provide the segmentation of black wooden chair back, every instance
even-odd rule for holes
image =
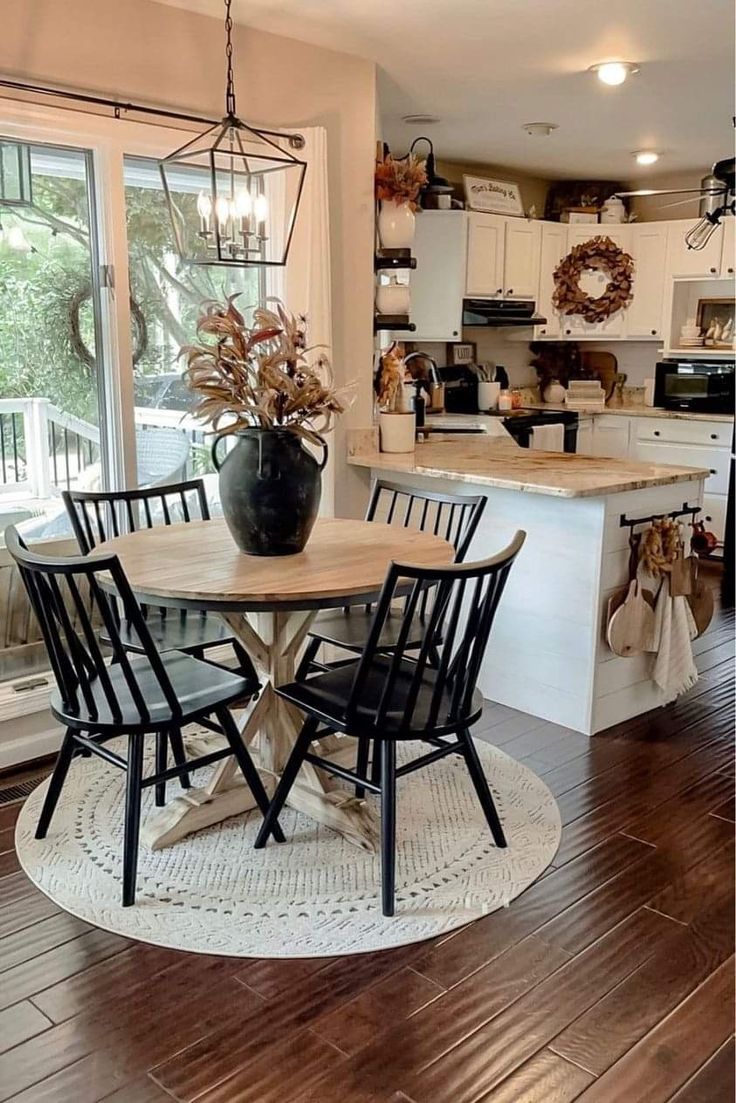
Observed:
[[[152,677],[175,717],[181,714],[181,707],[120,562],[116,556],[56,558],[37,555],[26,548],[13,525],[5,530],[6,547],[16,562],[43,635],[65,712],[89,723],[93,729],[103,710],[116,723],[125,719],[144,726],[151,718],[141,680],[145,674],[149,694]],[[130,698],[121,702],[116,685],[121,679],[112,679],[98,640],[96,626],[102,623],[114,661]],[[137,633],[146,662],[131,661],[120,635],[120,614]],[[112,601],[101,584],[103,573],[107,587],[112,582],[115,591]]]
[[[456,551],[456,561],[461,562],[466,555],[487,502],[485,496],[461,496],[409,488],[403,485],[380,479],[374,482],[365,520],[401,525],[437,535],[452,543]]]
[[[158,524],[169,525],[175,522],[195,520],[210,520],[210,515],[203,482],[200,478],[182,482],[148,488],[111,492],[63,491],[62,496],[81,551],[86,554],[100,543],[126,533],[153,527]]]
[[[470,723],[475,689],[497,607],[513,563],[524,542],[526,533],[518,531],[506,549],[486,560],[431,569],[392,562],[376,607],[370,634],[356,672],[346,710],[348,726],[352,717],[364,727],[366,720],[364,693],[367,680],[379,670],[384,672],[384,683],[369,723],[378,731],[387,725],[399,735],[404,731],[433,733],[439,728],[456,728]],[[389,657],[378,645],[385,625],[399,595],[403,601],[402,621],[395,648]],[[430,588],[435,596],[424,623],[420,647],[416,647],[416,614]]]

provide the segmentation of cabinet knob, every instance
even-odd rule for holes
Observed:
[[[734,268],[729,266],[727,270],[728,274],[733,274],[734,272]]]
[[[565,332],[568,336],[569,335],[572,333],[572,330],[570,329],[566,329]]]
[[[503,288],[498,288],[496,292],[496,294],[503,294]]]
[[[458,336],[458,331],[454,330],[456,331],[453,331],[453,336]]]
[[[658,430],[656,430],[652,432],[654,436],[660,436],[660,431]]]
[[[710,473],[711,475],[715,475],[717,473],[716,469],[710,468]]]
[[[711,267],[710,269],[710,273],[715,274],[717,270],[715,267]]]
[[[658,331],[657,329],[652,329],[651,331],[651,335],[657,335]]]
[[[718,434],[716,433],[711,433],[710,435],[710,439],[715,440],[719,439],[718,438]]]
[[[506,293],[508,295],[512,295],[513,293],[513,289],[508,289]]]

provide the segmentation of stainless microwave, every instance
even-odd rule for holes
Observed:
[[[668,409],[707,413],[732,413],[734,409],[734,361],[720,360],[674,359],[657,362],[655,374],[654,406]]]

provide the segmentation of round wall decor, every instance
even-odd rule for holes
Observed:
[[[602,322],[628,305],[632,297],[634,259],[609,237],[600,235],[575,246],[554,270],[554,281],[553,306],[564,315],[580,315],[588,322]],[[579,282],[584,270],[600,270],[609,277],[605,292],[598,297],[592,297],[581,289]]]

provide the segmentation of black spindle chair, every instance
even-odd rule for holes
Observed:
[[[51,712],[67,728],[36,829],[36,838],[45,838],[73,758],[79,754],[94,754],[127,771],[124,825],[122,905],[134,904],[142,790],[154,785],[158,804],[167,780],[177,778],[187,784],[189,772],[233,755],[262,813],[268,809],[268,797],[228,707],[248,694],[252,688],[244,677],[174,650],[159,654],[117,556],[50,558],[28,551],[12,525],[5,530],[5,545],[17,564],[46,645],[57,686],[50,700]],[[187,761],[181,728],[195,721],[225,736],[227,747]],[[156,735],[155,773],[143,777],[145,737]],[[141,654],[129,655],[120,630],[121,621],[135,631]],[[102,622],[113,654],[111,664],[105,661],[97,638],[97,625]],[[173,746],[175,765],[169,769],[160,755],[164,734]],[[123,736],[129,741],[125,758],[105,745],[112,739]],[[111,598],[103,587],[114,588]],[[276,824],[276,837],[284,837]]]
[[[82,553],[87,554],[99,544],[120,534],[158,525],[211,519],[203,482],[200,478],[187,481],[136,490],[107,492],[64,491],[62,497]],[[253,684],[253,693],[258,689],[258,681],[251,659],[238,641],[219,619],[206,613],[163,606],[141,605],[149,632],[159,651],[178,650],[205,659],[207,649],[229,644],[235,653],[239,672]],[[127,650],[138,653],[143,650],[137,635],[126,622],[120,624],[120,636]]]
[[[394,914],[396,780],[449,754],[457,753],[463,757],[497,847],[506,846],[503,830],[469,730],[482,714],[483,698],[475,686],[498,604],[512,565],[526,538],[521,530],[501,553],[483,561],[435,569],[395,563],[389,568],[363,655],[353,662],[278,688],[275,692],[305,712],[306,720],[284,770],[255,845],[264,847],[304,760],[354,785],[357,796],[368,790],[381,797],[382,904],[384,916]],[[329,731],[357,737],[357,760],[355,773],[309,751],[311,743]],[[405,594],[409,586],[394,651],[388,655],[381,649],[381,636],[397,595]],[[415,656],[406,655],[413,635],[414,614],[429,586],[435,590],[434,602]],[[395,748],[401,739],[423,741],[433,749],[397,769]],[[437,665],[430,665],[431,651],[436,648],[440,656]],[[374,749],[371,776],[368,772],[371,745]]]
[[[415,489],[385,480],[375,480],[364,519],[415,528],[445,538],[455,547],[456,562],[462,562],[468,550],[487,502],[484,496],[454,495]],[[319,614],[310,630],[307,644],[297,670],[296,679],[301,680],[314,671],[330,669],[329,665],[317,661],[317,652],[322,644],[328,644],[353,653],[360,653],[364,650],[372,624],[373,606],[347,607],[341,610],[329,610]],[[387,618],[380,642],[381,650],[390,652],[396,645],[400,623],[400,615],[394,610]],[[422,638],[423,626],[430,606],[425,598],[417,609],[410,636],[415,643]]]

